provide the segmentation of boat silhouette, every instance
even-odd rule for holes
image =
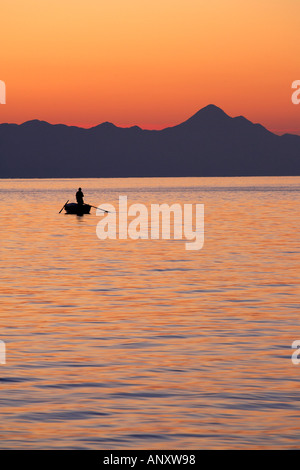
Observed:
[[[68,203],[66,204],[65,204],[64,208],[67,214],[74,214],[78,215],[89,214],[90,212],[91,206],[87,204]]]

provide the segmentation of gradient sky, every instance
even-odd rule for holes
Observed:
[[[292,82],[300,79],[299,55],[300,39],[299,30],[300,0],[71,0],[0,0],[1,28],[0,32],[1,48],[0,79],[6,82],[8,104],[0,106],[0,122],[22,122],[32,119],[41,119],[53,123],[63,123],[89,127],[107,120],[121,126],[139,125],[145,128],[161,128],[181,122],[209,103],[216,104],[231,116],[242,115],[255,122],[259,122],[275,132],[292,132],[300,134],[300,107],[292,104]]]

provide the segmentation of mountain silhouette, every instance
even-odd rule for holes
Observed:
[[[122,128],[108,122],[103,123],[88,129],[60,124],[53,125],[44,121],[34,120],[20,124],[0,124],[0,178],[95,177],[223,176],[257,176],[300,175],[300,136],[287,134],[280,136],[274,134],[259,124],[254,124],[243,116],[231,117],[215,105],[208,105],[180,124],[160,130],[144,130],[137,126]]]

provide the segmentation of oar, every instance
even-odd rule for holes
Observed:
[[[92,207],[96,209],[99,209],[105,212],[106,213],[110,213],[112,212],[99,208],[101,207],[95,207],[97,206],[90,205],[90,207]]]
[[[59,212],[59,215],[65,207],[66,205],[69,201],[68,199],[67,201]]]

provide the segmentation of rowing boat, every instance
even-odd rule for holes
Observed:
[[[64,208],[67,214],[74,214],[78,215],[89,214],[90,212],[91,206],[87,204],[80,205],[76,203],[69,203],[65,205]]]

